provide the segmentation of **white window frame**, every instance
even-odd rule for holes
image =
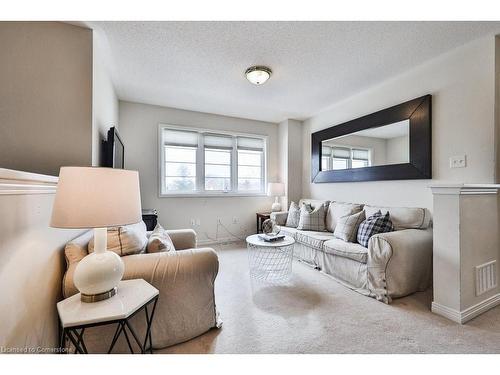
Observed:
[[[160,123],[158,126],[158,140],[157,144],[158,150],[158,187],[159,197],[221,197],[266,196],[266,189],[268,177],[268,135],[245,133],[202,128],[187,126],[183,126]],[[198,146],[196,158],[196,190],[191,192],[167,192],[165,185],[165,156],[163,138],[163,129],[198,132]],[[231,177],[232,191],[215,191],[205,190],[205,185],[204,140],[203,133],[226,135],[233,137],[233,148],[231,154]],[[261,171],[261,190],[257,192],[247,191],[240,192],[237,190],[238,184],[238,160],[237,137],[245,137],[262,139],[264,142],[263,155],[263,159]]]
[[[353,169],[352,164],[353,159],[354,161],[353,154],[354,150],[359,150],[368,151],[368,167],[372,166],[372,157],[373,149],[368,147],[351,146],[349,145],[336,144],[334,145],[328,145],[328,147],[337,148],[349,149],[350,153],[350,157],[348,158],[339,158],[337,159],[347,160],[348,164],[348,168],[346,169]],[[333,168],[333,158],[334,160],[333,154],[330,158],[331,165]],[[355,168],[358,169],[360,168]],[[343,170],[345,169],[340,169]]]

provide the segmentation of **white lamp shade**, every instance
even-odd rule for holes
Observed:
[[[142,219],[139,181],[138,172],[120,169],[89,167],[61,167],[59,178],[52,214],[51,226],[59,228],[100,228],[137,223]]]
[[[285,185],[282,183],[269,183],[268,186],[268,195],[271,196],[284,196],[285,194]]]

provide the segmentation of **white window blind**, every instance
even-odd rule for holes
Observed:
[[[349,159],[351,158],[351,151],[349,148],[337,147],[332,147],[332,155],[334,158]]]
[[[206,148],[221,149],[231,150],[233,147],[233,137],[223,135],[219,135],[211,134],[208,133],[203,135],[204,141],[204,145]]]
[[[264,141],[263,139],[244,137],[237,137],[237,145],[238,149],[243,150],[263,151],[264,149]]]
[[[190,131],[183,131],[168,129],[163,129],[163,139],[165,144],[172,145],[190,147],[198,147],[198,133]]]
[[[161,154],[161,180],[160,187],[161,195],[190,194],[203,194],[212,195],[232,193],[237,194],[264,194],[266,179],[266,137],[248,136],[224,132],[218,133],[211,131],[192,129],[181,129],[160,125],[160,143],[163,150]]]

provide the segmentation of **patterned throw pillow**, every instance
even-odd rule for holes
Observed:
[[[368,247],[368,243],[370,238],[374,235],[380,233],[390,232],[394,230],[393,225],[388,212],[384,215],[381,214],[380,210],[379,210],[360,224],[357,236],[357,239],[360,244],[365,247]]]
[[[298,230],[319,231],[325,231],[325,217],[326,211],[324,205],[320,205],[314,209],[312,207],[310,204],[303,204],[300,210],[300,214],[299,223],[297,227]]]
[[[358,232],[359,225],[365,220],[365,215],[364,210],[355,214],[342,216],[337,222],[334,232],[334,236],[343,240],[347,242],[353,242],[356,240],[356,236]]]
[[[288,212],[286,223],[286,227],[291,227],[295,228],[299,225],[300,215],[300,209],[297,203],[296,203],[292,201]]]
[[[115,252],[120,256],[125,256],[127,255],[145,253],[147,243],[146,226],[142,220],[140,223],[124,226],[108,228],[107,231],[107,250]],[[89,242],[88,247],[89,253],[94,252],[94,237]]]
[[[147,246],[147,253],[152,253],[174,251],[176,250],[174,245],[170,237],[165,229],[159,224],[157,224],[149,238]]]

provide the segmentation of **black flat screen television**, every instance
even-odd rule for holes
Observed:
[[[102,166],[107,167],[124,169],[124,145],[115,127],[111,127],[108,131],[107,140],[103,141],[103,151]]]

